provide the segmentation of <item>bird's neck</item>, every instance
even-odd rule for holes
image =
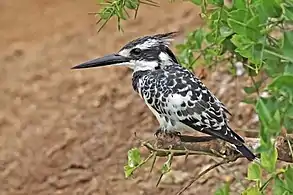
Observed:
[[[138,92],[138,88],[139,80],[151,70],[141,70],[133,72],[132,79],[132,83],[133,89],[137,92]]]

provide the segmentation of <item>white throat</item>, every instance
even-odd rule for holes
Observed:
[[[134,71],[142,71],[151,70],[155,70],[155,68],[159,66],[158,62],[156,61],[147,61],[144,60],[140,61],[135,61],[134,64],[134,68],[133,66]]]

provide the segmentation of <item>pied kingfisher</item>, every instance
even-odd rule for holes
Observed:
[[[111,65],[126,65],[133,70],[132,81],[133,88],[140,96],[144,100],[146,104],[156,117],[160,125],[160,131],[166,133],[172,134],[182,130],[198,131],[226,141],[235,146],[239,152],[249,160],[253,160],[257,157],[244,145],[244,140],[229,127],[228,123],[227,114],[230,114],[227,109],[208,89],[192,72],[181,66],[175,56],[169,48],[169,44],[177,33],[171,31],[170,33],[160,34],[138,38],[130,42],[120,49],[118,53],[112,54],[83,63],[72,68],[73,69],[89,68],[93,67]]]

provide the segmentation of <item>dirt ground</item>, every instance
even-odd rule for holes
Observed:
[[[87,194],[109,195],[120,194],[135,195],[174,194],[191,178],[216,160],[206,157],[190,157],[186,165],[183,158],[176,158],[173,171],[165,177],[159,187],[155,188],[161,164],[156,165],[155,172],[148,174],[149,166],[137,172],[134,177],[126,180],[123,171],[128,149],[138,144],[133,132],[146,139],[152,138],[158,123],[131,87],[131,72],[126,68],[109,68],[78,71],[69,70],[72,66],[89,59],[116,51],[128,41],[138,36],[174,30],[186,31],[200,25],[199,11],[191,3],[179,1],[174,3],[162,0],[161,8],[142,7],[136,20],[131,20],[124,23],[124,34],[117,31],[115,21],[111,22],[97,35],[96,18],[86,13],[99,10],[94,1],[88,0],[30,0],[22,1],[0,0],[0,92],[0,195]],[[233,114],[231,119],[232,127],[245,129],[250,127],[253,110],[239,102],[242,92],[238,88],[246,82],[230,82],[234,79],[225,72],[215,71],[204,81],[228,107]],[[212,194],[225,180],[231,182],[232,190],[237,195],[243,188],[242,181],[246,167],[239,165],[248,163],[244,160],[230,165],[221,167],[211,173],[206,175],[191,187],[185,194]]]

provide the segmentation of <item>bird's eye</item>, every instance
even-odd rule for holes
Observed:
[[[137,56],[138,55],[140,55],[142,50],[138,48],[134,48],[131,52],[133,54]]]

